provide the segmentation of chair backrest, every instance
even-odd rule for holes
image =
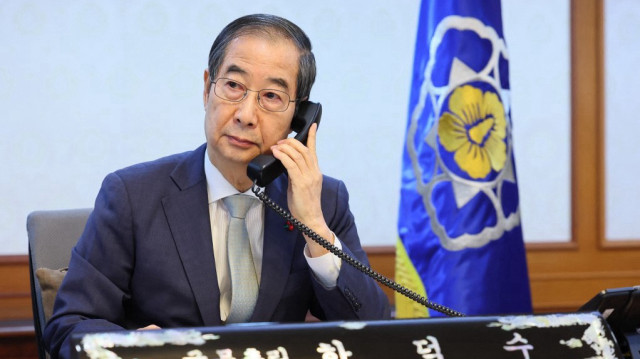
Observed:
[[[46,323],[42,298],[41,286],[36,275],[37,268],[57,269],[67,267],[70,259],[71,251],[83,231],[89,215],[93,209],[72,209],[68,210],[37,211],[29,214],[27,218],[28,247],[29,253],[32,303],[35,332],[38,343],[39,357],[43,359],[48,357],[44,349],[42,338],[43,331]]]

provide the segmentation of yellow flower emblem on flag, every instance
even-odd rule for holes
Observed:
[[[506,124],[504,107],[496,94],[488,91],[484,93],[479,89],[470,85],[466,85],[455,89],[449,99],[449,111],[444,113],[439,119],[438,134],[442,146],[449,152],[455,152],[454,159],[458,166],[473,179],[480,179],[486,177],[492,170],[499,171],[504,168],[506,160]]]

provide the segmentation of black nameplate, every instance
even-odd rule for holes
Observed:
[[[413,358],[436,359],[471,358],[623,358],[606,321],[597,313],[573,313],[568,314],[498,317],[478,317],[355,322],[333,322],[282,324],[247,324],[216,327],[143,331],[127,331],[91,334],[73,337],[73,351],[78,358],[165,358],[206,359],[223,358],[250,359],[303,358],[326,359],[371,358]]]

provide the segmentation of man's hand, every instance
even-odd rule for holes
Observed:
[[[333,244],[333,236],[323,217],[321,206],[322,174],[319,168],[316,152],[316,142],[317,124],[313,124],[310,129],[306,146],[294,138],[288,138],[280,141],[275,145],[271,147],[274,156],[281,161],[288,173],[289,179],[289,184],[287,192],[288,206],[293,216]],[[311,257],[317,257],[327,253],[328,251],[305,235]]]

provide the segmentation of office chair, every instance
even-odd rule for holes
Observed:
[[[45,359],[49,357],[44,348],[42,338],[43,333],[46,322],[41,287],[40,283],[36,274],[39,268],[46,268],[54,270],[67,267],[70,259],[71,250],[84,230],[87,219],[93,209],[72,209],[68,210],[36,211],[29,214],[27,218],[28,248],[30,268],[30,276],[32,303],[35,333],[38,345],[39,359]],[[50,314],[52,308],[47,310]]]

